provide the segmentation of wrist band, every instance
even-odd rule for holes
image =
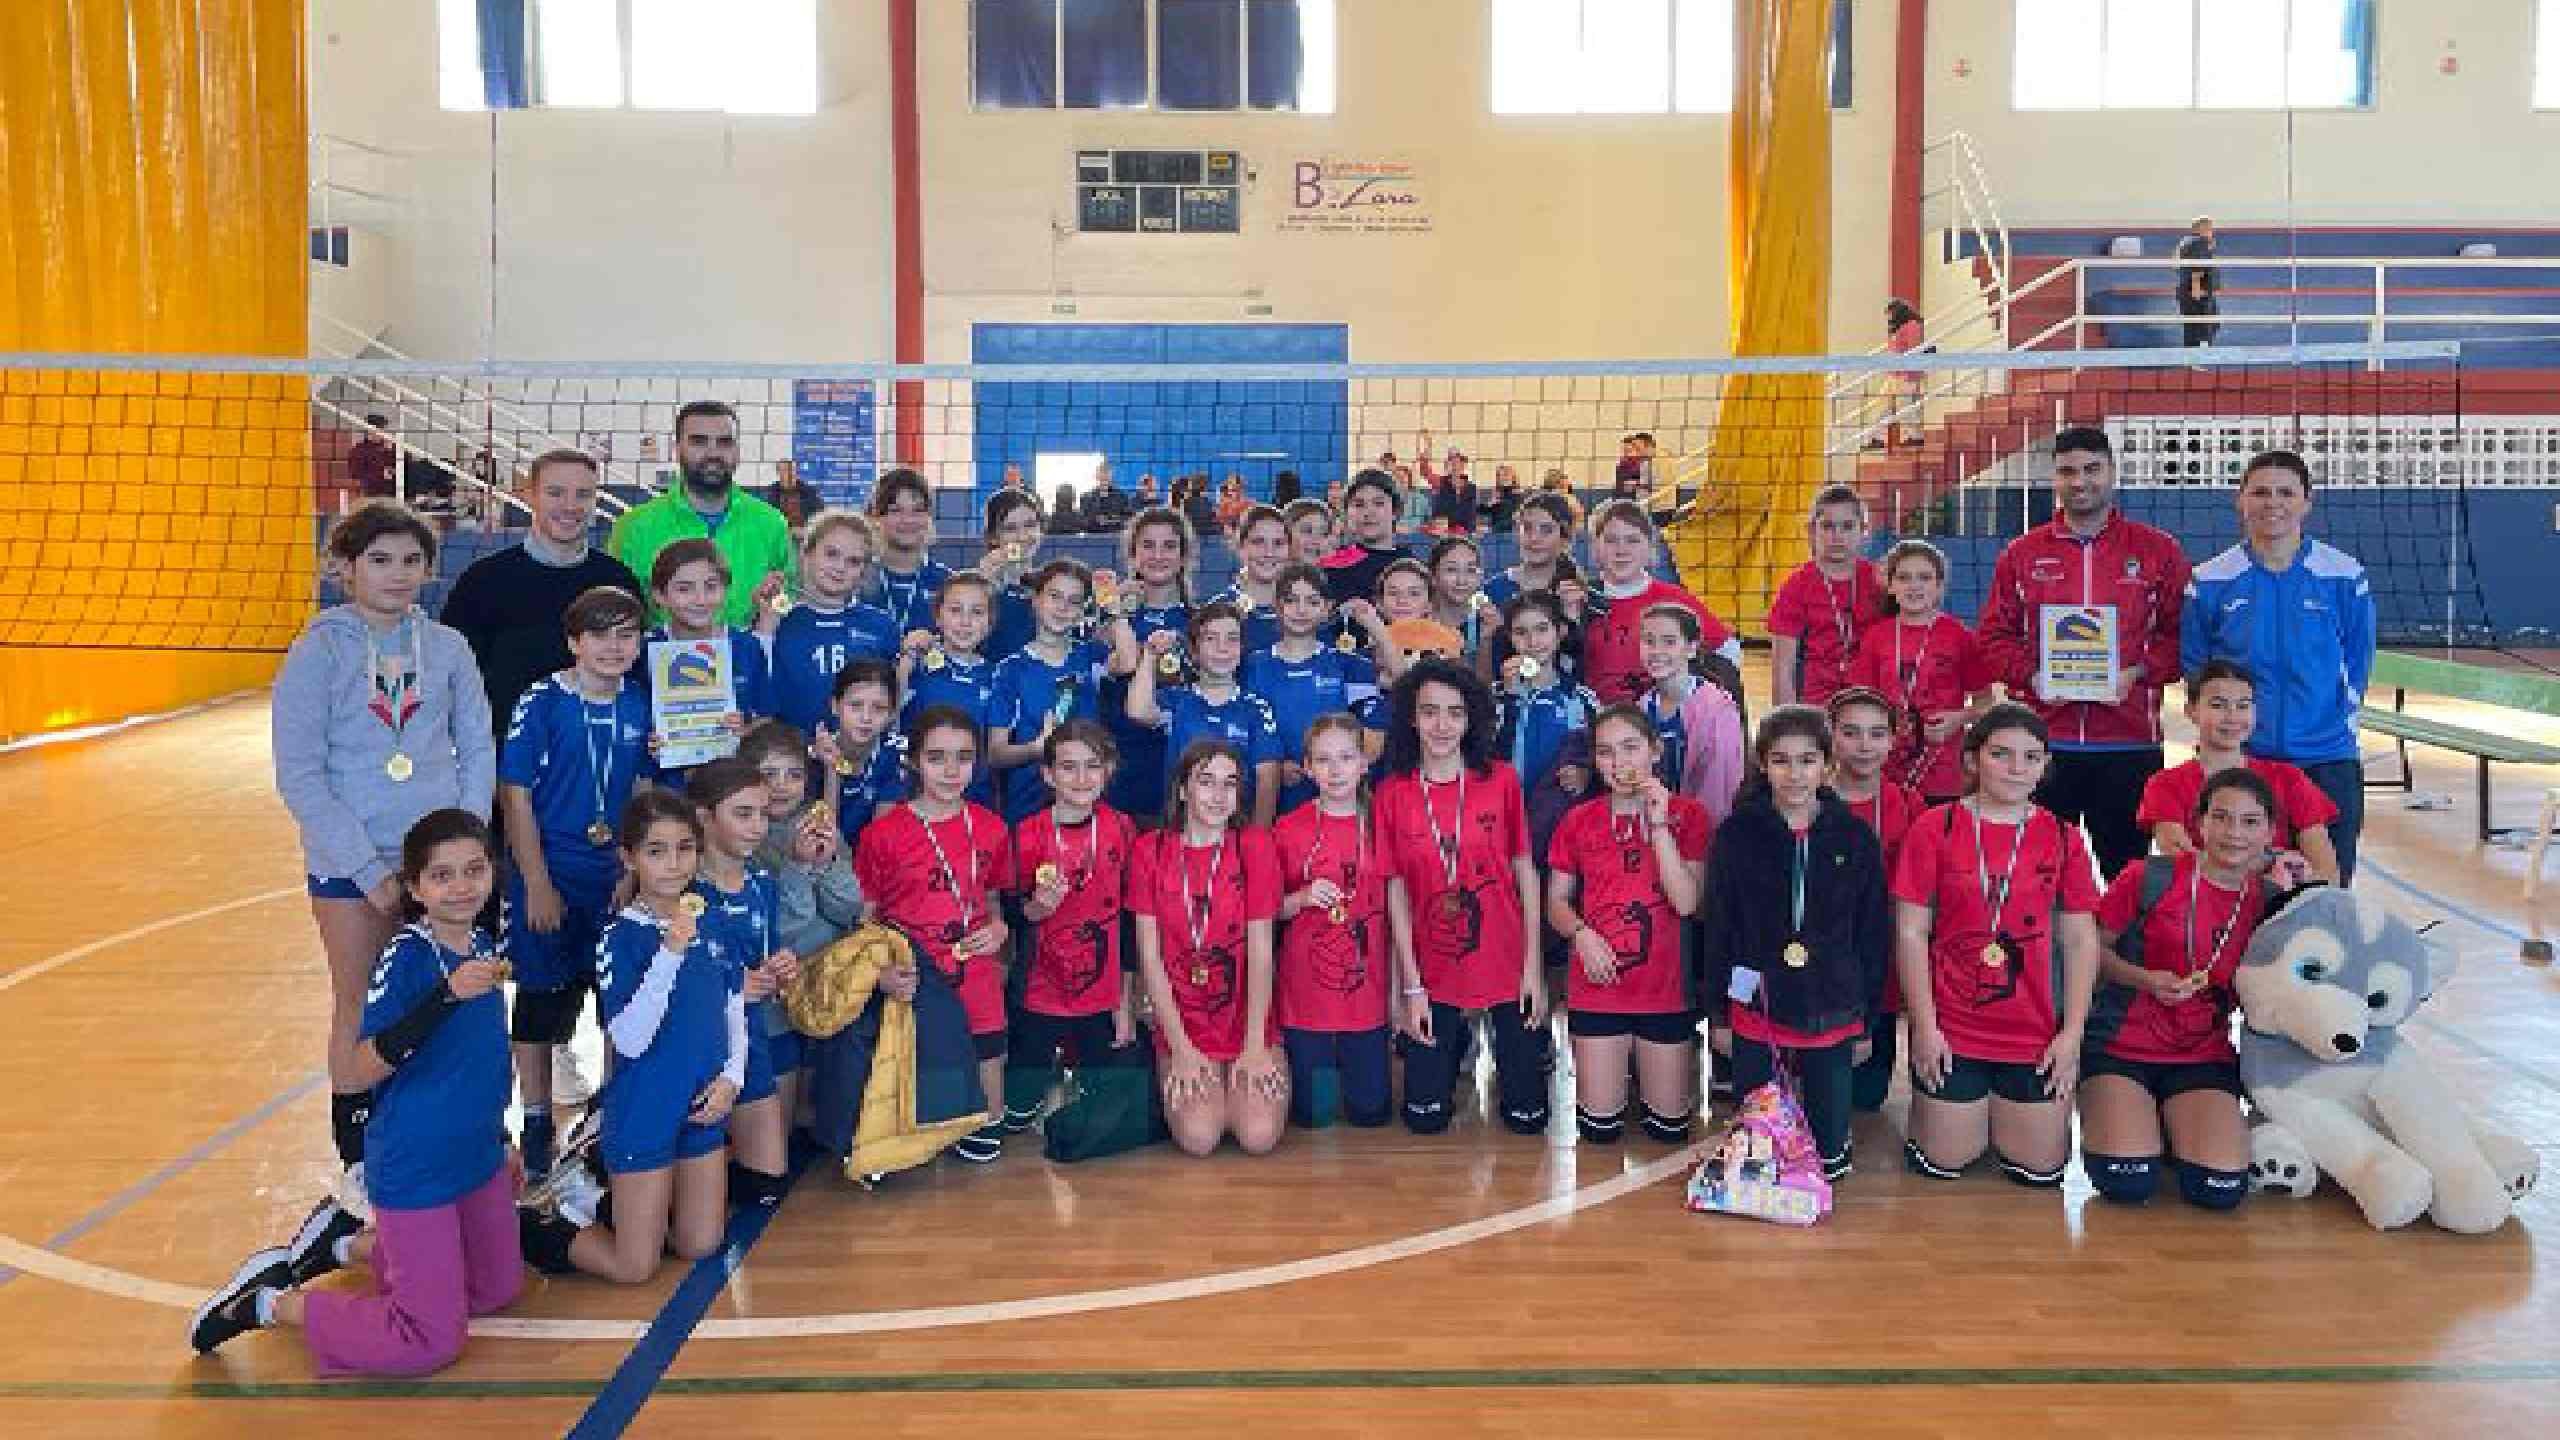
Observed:
[[[448,980],[440,980],[435,990],[423,997],[397,1021],[374,1037],[375,1050],[386,1064],[396,1069],[414,1056],[462,1003],[453,993]]]

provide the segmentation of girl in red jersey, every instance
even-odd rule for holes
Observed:
[[[1926,811],[1906,834],[1891,888],[1896,904],[1895,960],[1903,990],[1913,1089],[1906,1154],[1912,1169],[1935,1178],[1954,1179],[1988,1148],[1996,1148],[2004,1174],[2020,1185],[2058,1187],[2070,1154],[2070,1107],[2097,967],[2096,880],[2081,834],[2031,800],[2048,762],[2046,728],[2030,709],[2002,702],[1972,723],[1962,750],[1975,787],[1969,797]]]
[[[1006,826],[995,814],[965,799],[982,745],[976,722],[957,707],[935,704],[916,715],[908,736],[915,797],[882,811],[861,834],[854,871],[876,919],[898,926],[950,982],[963,1004],[976,1045],[982,1088],[990,1109],[1002,1102],[1007,1044],[1004,961],[1010,936],[996,897],[1014,885]],[[962,1159],[984,1164],[1001,1157],[1001,1123],[993,1120],[952,1148]]]
[[[1852,815],[1866,823],[1880,840],[1886,876],[1890,879],[1907,829],[1927,806],[1917,792],[1886,777],[1884,770],[1897,734],[1896,713],[1890,701],[1870,688],[1854,686],[1835,692],[1824,707],[1832,738],[1831,786]],[[1860,1111],[1877,1111],[1888,1093],[1899,1058],[1898,1033],[1902,1001],[1897,971],[1888,961],[1865,1041],[1860,1045],[1853,1074],[1853,1107]]]
[[[1574,613],[1568,602],[1569,616],[1582,626],[1582,679],[1605,704],[1637,701],[1651,684],[1642,661],[1640,628],[1645,612],[1655,604],[1677,604],[1699,620],[1702,650],[1739,663],[1739,646],[1729,628],[1684,587],[1652,577],[1650,571],[1659,547],[1658,533],[1641,502],[1617,498],[1596,508],[1588,525],[1599,593],[1590,598],[1587,613]]]
[[[1792,1055],[1807,1120],[1827,1177],[1836,1182],[1849,1173],[1853,1053],[1865,1035],[1888,957],[1890,932],[1881,844],[1824,785],[1832,740],[1822,711],[1798,705],[1778,707],[1762,720],[1753,743],[1759,777],[1746,786],[1734,814],[1718,829],[1707,879],[1710,915],[1703,958],[1705,982],[1729,1001],[1735,1091],[1743,1096],[1772,1079],[1781,1050]]]
[[[2296,767],[2285,762],[2248,756],[2242,749],[2255,728],[2254,682],[2247,668],[2226,658],[2206,661],[2186,683],[2186,714],[2197,730],[2194,759],[2154,774],[2144,787],[2136,819],[2159,853],[2173,858],[2195,852],[2198,844],[2187,828],[2209,777],[2242,768],[2264,779],[2275,799],[2269,843],[2276,848],[2299,851],[2313,876],[2328,884],[2338,884],[2338,857],[2327,826],[2338,817],[2337,806]]]
[[[1398,1027],[1407,1038],[1404,1119],[1409,1131],[1438,1134],[1450,1124],[1455,1087],[1473,1044],[1473,1012],[1482,1011],[1491,1036],[1503,1122],[1517,1134],[1542,1134],[1549,1116],[1546,1082],[1551,1056],[1537,922],[1538,878],[1530,860],[1524,803],[1516,773],[1494,757],[1497,733],[1491,695],[1475,673],[1447,660],[1418,660],[1395,686],[1384,763],[1387,774],[1376,795],[1375,844],[1387,871],[1389,909],[1399,977]]]
[[[1884,616],[1883,586],[1876,568],[1858,556],[1868,528],[1864,502],[1852,485],[1830,485],[1814,496],[1807,527],[1811,557],[1780,585],[1766,618],[1772,649],[1772,684],[1775,703],[1824,704],[1830,695],[1848,684],[1847,672],[1860,638]]]
[[[2279,828],[2277,796],[2264,778],[2243,767],[2214,773],[2189,816],[2198,844],[2181,856],[2152,856],[2120,873],[2098,906],[2103,978],[2078,1094],[2084,1168],[2100,1194],[2114,1203],[2142,1204],[2156,1189],[2165,1139],[2186,1202],[2212,1211],[2236,1208],[2246,1196],[2250,1144],[2230,1023],[2236,1001],[2231,980],[2270,895],[2290,890],[2310,874],[2299,854],[2263,864]]]
[[[1305,735],[1306,773],[1318,790],[1315,799],[1282,816],[1272,832],[1283,879],[1275,1003],[1290,1066],[1293,1122],[1310,1128],[1329,1124],[1336,1111],[1355,1127],[1384,1126],[1392,1109],[1389,1025],[1390,960],[1385,878],[1374,849],[1366,786],[1365,726],[1348,712],[1318,716]]]
[[[1175,1142],[1189,1154],[1207,1155],[1231,1132],[1247,1154],[1265,1154],[1278,1144],[1288,1120],[1289,1080],[1273,1011],[1273,927],[1282,881],[1268,831],[1238,829],[1243,797],[1243,761],[1232,743],[1204,738],[1183,751],[1172,780],[1166,827],[1141,839],[1127,879],[1141,973],[1154,1013],[1168,1124]]]
[[[1607,790],[1567,814],[1550,841],[1546,917],[1568,946],[1568,1031],[1575,1055],[1577,1126],[1584,1141],[1610,1145],[1623,1135],[1631,1054],[1641,1087],[1644,1132],[1662,1144],[1685,1141],[1695,1109],[1697,1000],[1683,956],[1682,927],[1699,912],[1711,826],[1704,807],[1668,787],[1655,772],[1661,746],[1653,723],[1635,707],[1618,705],[1599,712],[1591,726],[1593,759]]]
[[[1887,772],[1938,804],[1963,792],[1965,777],[1958,742],[1994,677],[1972,631],[1942,609],[1949,569],[1944,554],[1927,541],[1905,540],[1888,551],[1883,565],[1891,621],[1868,629],[1849,668],[1849,683],[1880,691],[1899,707],[1908,723]]]
[[[1052,803],[1022,820],[1014,835],[1014,877],[1021,919],[1031,935],[1029,971],[1010,1029],[1004,1125],[1008,1133],[1020,1133],[1036,1122],[1063,1060],[1080,1070],[1125,1063],[1135,1034],[1133,994],[1123,984],[1120,941],[1124,879],[1138,839],[1133,822],[1101,802],[1118,755],[1107,729],[1097,720],[1079,717],[1051,727],[1042,742],[1042,775]]]

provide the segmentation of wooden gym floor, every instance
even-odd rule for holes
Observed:
[[[2062,1195],[2022,1192],[1991,1176],[1933,1185],[1899,1170],[1899,1098],[1858,1130],[1859,1167],[1834,1218],[1806,1233],[1682,1213],[1679,1160],[1638,1141],[1606,1151],[1487,1132],[1480,1110],[1435,1141],[1390,1132],[1293,1134],[1273,1158],[1185,1161],[1164,1150],[1078,1168],[1049,1167],[1027,1143],[987,1170],[949,1163],[865,1195],[826,1171],[807,1175],[725,1285],[705,1273],[708,1313],[688,1337],[661,1316],[687,1268],[633,1291],[577,1280],[538,1285],[446,1374],[412,1384],[321,1384],[292,1337],[255,1334],[202,1361],[184,1343],[186,1311],[248,1249],[280,1239],[331,1175],[319,1057],[326,987],[287,818],[271,787],[263,695],[161,723],[0,757],[0,1097],[0,1304],[0,1435],[562,1434],[597,1404],[588,1434],[640,1399],[631,1434],[951,1433],[1029,1423],[1052,1435],[1278,1431],[1341,1436],[1731,1430],[1900,1436],[2093,1432],[2482,1436],[2560,1434],[2560,1166],[2499,1235],[2372,1234],[2335,1191],[2208,1218],[2169,1200],[2134,1214],[2101,1207],[2077,1179]],[[2560,975],[2516,964],[2517,939],[2560,922],[2560,883],[2524,914],[2519,852],[2474,845],[2467,765],[2420,750],[2420,788],[2456,797],[2452,810],[2414,811],[2376,791],[2361,888],[2413,916],[2443,920],[2466,965],[2416,1027],[2423,1048],[2483,1108],[2560,1157]],[[2500,769],[2500,819],[2523,825],[2560,774]]]

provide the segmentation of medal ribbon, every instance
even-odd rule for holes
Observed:
[[[959,908],[963,936],[973,931],[971,908],[968,897],[939,841],[935,823],[919,813],[918,814],[941,871]],[[968,804],[964,801],[959,812],[972,861],[973,880],[976,854],[973,823],[970,817]]]
[[[1791,877],[1791,925],[1792,937],[1801,943],[1806,902],[1807,876],[1809,861],[1809,831],[1794,836],[1794,856]]]
[[[409,647],[412,662],[403,683],[397,690],[384,670],[380,650],[371,626],[365,624],[369,678],[373,692],[367,708],[391,730],[395,754],[404,751],[405,728],[419,710],[426,677],[423,636],[414,636]],[[410,631],[410,618],[417,612],[414,606],[392,630],[395,637]]]
[[[1989,912],[1989,920],[1994,940],[1999,939],[2004,932],[2002,913],[2010,894],[2017,862],[2023,850],[2032,811],[2017,824],[2011,852],[1996,890],[1992,885],[1984,858],[1984,822],[1977,805],[1968,799],[1964,805],[1973,823],[1978,884]]]
[[[1459,852],[1465,819],[1466,769],[1462,759],[1457,780],[1457,808],[1452,827],[1455,834],[1444,835],[1438,822],[1431,795],[1431,782],[1417,775],[1423,807],[1441,859],[1447,889],[1458,890]]]
[[[608,703],[605,749],[600,759],[595,749],[595,727],[591,705],[582,691],[575,691],[581,708],[582,736],[590,763],[596,806],[597,822],[610,824],[608,800],[618,730],[618,701]]]
[[[1219,876],[1228,846],[1232,839],[1231,834],[1221,838],[1211,859],[1205,895],[1195,900],[1192,892],[1189,847],[1184,843],[1177,862],[1181,880],[1186,924],[1190,941],[1189,953],[1193,966],[1200,966]]]
[[[2255,881],[2253,877],[2244,881],[2241,891],[2234,899],[2231,909],[2211,938],[2210,949],[2201,971],[2208,974],[2216,967],[2241,914]],[[2200,862],[2190,871],[2189,906],[2184,929],[2187,974],[2197,974],[2195,933],[2200,898],[2203,866]]]

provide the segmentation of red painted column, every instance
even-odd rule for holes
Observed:
[[[1922,202],[1924,149],[1927,143],[1925,109],[1927,22],[1927,0],[1899,0],[1896,24],[1894,103],[1895,122],[1888,235],[1890,293],[1922,307],[1923,206]]]
[[[891,85],[891,137],[894,201],[894,360],[901,365],[925,362],[924,280],[922,254],[919,70],[917,35],[918,0],[892,0],[888,8]],[[920,466],[924,458],[924,387],[920,381],[899,381],[895,387],[896,459],[901,465]]]

